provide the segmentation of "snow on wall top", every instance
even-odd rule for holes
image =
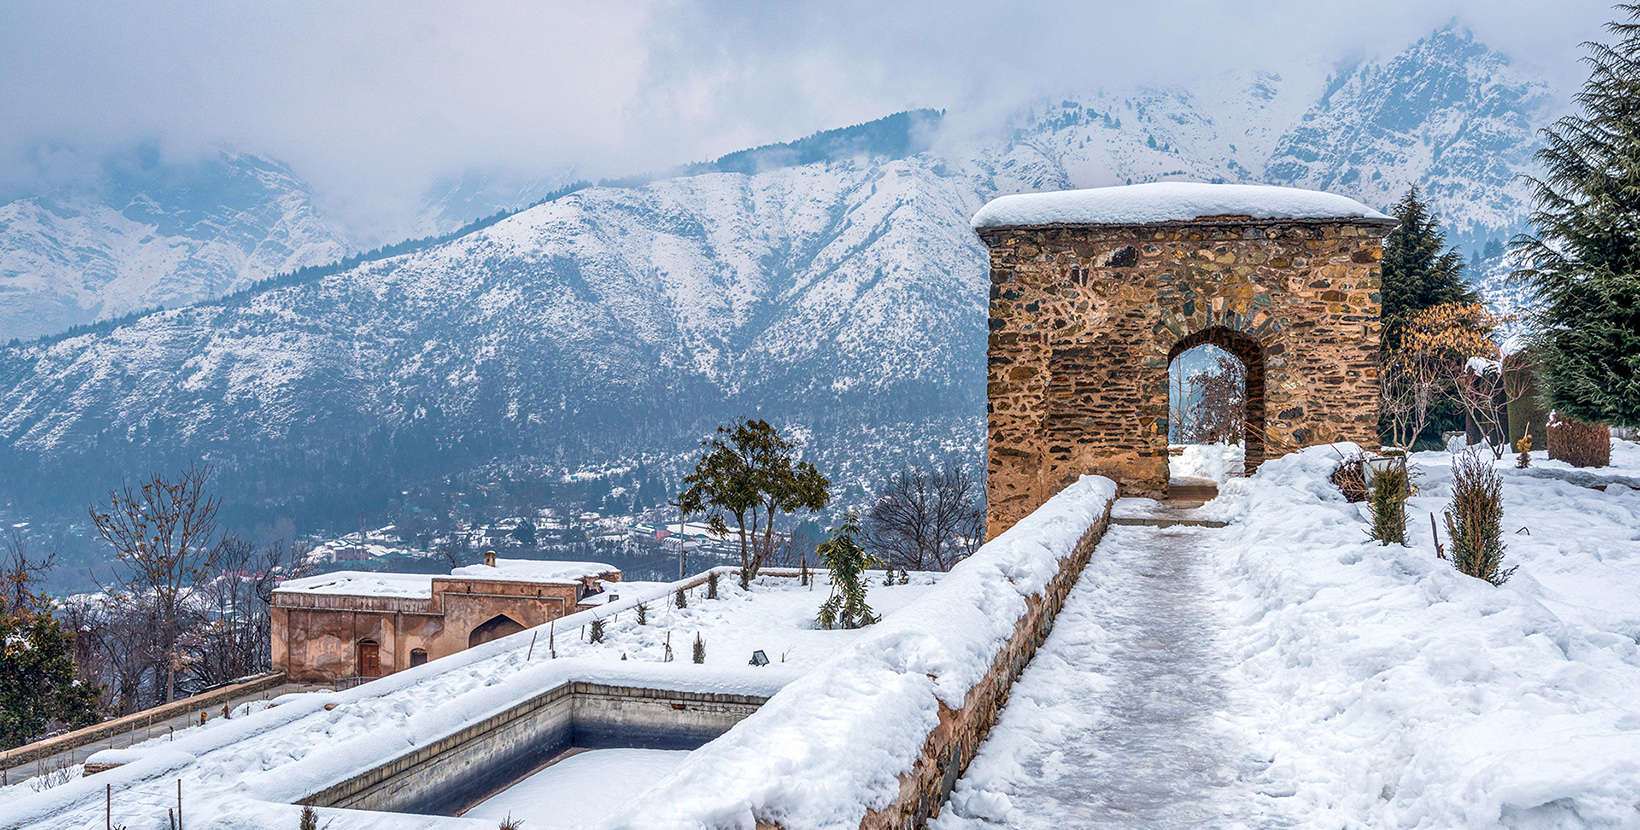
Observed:
[[[517,559],[497,559],[495,567],[479,564],[460,567],[453,569],[450,576],[497,581],[511,581],[549,583],[574,583],[587,576],[595,577],[608,572],[620,572],[610,564],[592,562],[527,560]]]
[[[1390,217],[1347,197],[1323,192],[1272,186],[1165,182],[1124,186],[1003,196],[989,202],[971,219],[973,229],[1039,225],[1138,224],[1183,221],[1215,216],[1247,216],[1257,219],[1295,219],[1308,220],[1350,218],[1387,221]]]

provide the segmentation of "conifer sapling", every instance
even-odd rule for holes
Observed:
[[[705,660],[705,645],[700,633],[697,631],[697,638],[693,645],[693,662],[697,664],[703,664]]]

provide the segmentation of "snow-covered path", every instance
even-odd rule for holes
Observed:
[[[976,757],[945,814],[934,825],[942,830],[1002,826],[1019,828],[1106,827],[1136,828],[1277,827],[1294,824],[1270,813],[1272,799],[1257,792],[1253,782],[1267,764],[1249,755],[1244,741],[1227,725],[1226,658],[1218,639],[1230,625],[1210,589],[1211,547],[1226,530],[1215,529],[1115,527],[1108,534],[1068,600],[1049,639],[1015,687],[997,726]]]

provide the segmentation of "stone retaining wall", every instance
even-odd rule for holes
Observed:
[[[861,830],[905,830],[926,826],[928,819],[938,815],[956,784],[995,723],[1015,681],[1052,631],[1054,621],[1108,526],[1111,512],[1108,505],[1103,516],[1085,533],[1073,552],[1060,560],[1060,570],[1043,593],[1027,599],[1027,612],[1018,619],[1015,631],[983,679],[969,691],[960,710],[940,704],[939,723],[927,739],[922,755],[910,772],[901,776],[900,797],[888,807],[870,812],[861,823]]]
[[[297,802],[305,805],[450,816],[506,788],[571,746],[691,749],[713,739],[758,709],[767,698],[741,695],[670,691],[573,681],[561,685],[363,773],[320,790]]]

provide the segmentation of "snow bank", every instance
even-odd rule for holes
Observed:
[[[1182,454],[1170,458],[1169,469],[1171,478],[1200,478],[1223,484],[1228,477],[1241,476],[1244,467],[1245,447],[1242,443],[1230,444],[1184,444]]]
[[[1002,196],[985,205],[972,219],[973,229],[1060,224],[1142,224],[1190,220],[1214,216],[1247,216],[1257,219],[1329,219],[1350,218],[1385,220],[1389,217],[1352,199],[1330,193],[1272,186],[1167,182],[1092,189]]]
[[[1498,826],[1575,827],[1640,826],[1640,609],[1640,492],[1601,492],[1524,474],[1503,458],[1506,563],[1520,568],[1502,588],[1463,575],[1435,556],[1429,517],[1445,509],[1451,492],[1451,456],[1439,452],[1414,455],[1421,491],[1408,502],[1409,548],[1368,542],[1364,506],[1346,503],[1325,478],[1339,456],[1332,447],[1315,447],[1266,463],[1253,479],[1228,481],[1213,508],[1239,521],[1225,532],[1216,559],[1227,625],[1218,642],[1229,654],[1247,733],[1260,736],[1253,750],[1271,764],[1259,785],[1315,825],[1432,828]]]
[[[868,630],[863,637],[790,685],[726,734],[691,754],[678,770],[598,826],[608,828],[754,828],[759,819],[802,828],[856,828],[868,810],[887,806],[899,795],[899,776],[912,769],[938,719],[939,703],[959,709],[970,688],[983,678],[1027,608],[1027,597],[1041,593],[1058,572],[1060,563],[1115,498],[1116,484],[1102,477],[1086,476],[960,564],[924,596]]]

